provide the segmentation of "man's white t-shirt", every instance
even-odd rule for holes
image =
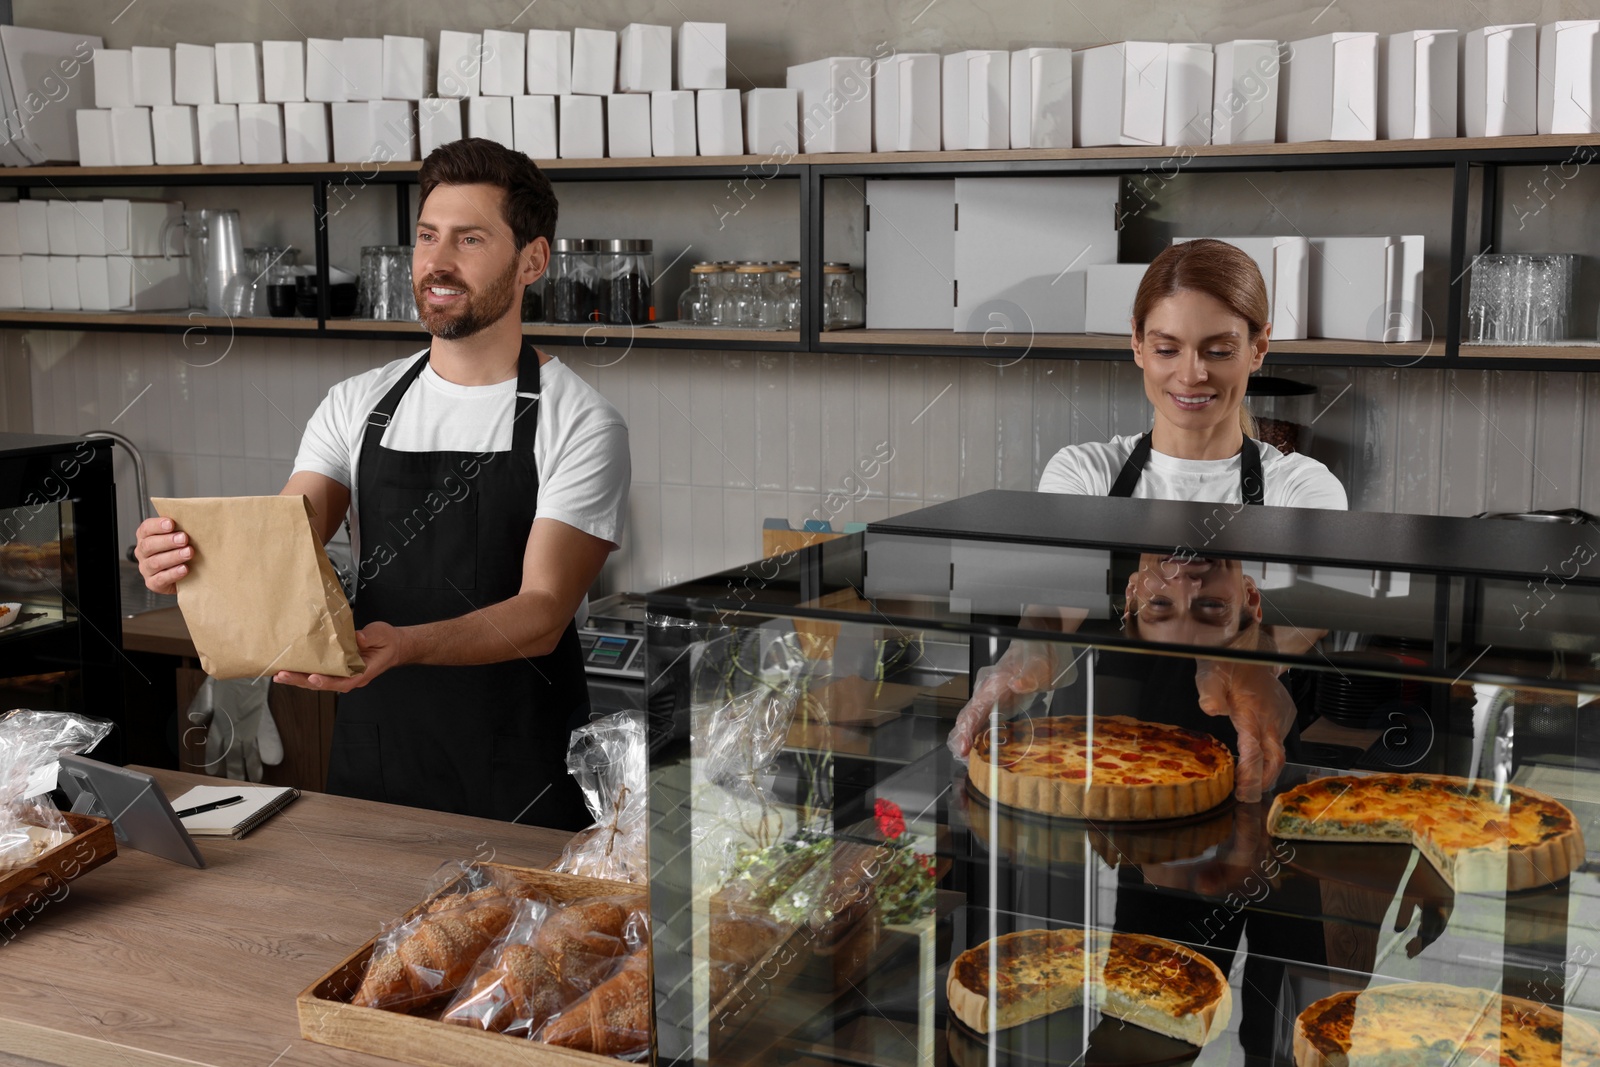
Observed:
[[[1240,455],[1218,460],[1184,460],[1154,450],[1133,493],[1134,498],[1242,503]],[[1340,481],[1322,464],[1302,454],[1284,454],[1266,442],[1248,439],[1260,451],[1264,483],[1263,501],[1264,505],[1348,510],[1347,495]],[[1047,464],[1038,487],[1039,491],[1106,497],[1141,436],[1129,435],[1102,442],[1066,446],[1056,453]]]
[[[536,517],[556,520],[619,546],[632,474],[626,423],[612,405],[595,389],[552,356],[541,368],[534,456],[539,481]],[[485,386],[463,386],[444,380],[428,365],[404,393],[380,443],[395,451],[484,453],[508,451],[512,448],[516,379]],[[351,489],[352,553],[361,561],[357,474],[366,423],[372,410],[424,351],[339,383],[330,390],[307,425],[293,469],[326,475]]]

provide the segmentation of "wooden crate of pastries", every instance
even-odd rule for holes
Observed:
[[[558,1047],[527,1039],[392,1011],[356,1006],[349,1002],[360,986],[378,938],[372,938],[298,996],[297,1006],[301,1035],[308,1040],[431,1067],[518,1067],[529,1064],[615,1065],[622,1061],[608,1056]],[[648,903],[647,887],[642,886],[485,862],[480,868],[512,877],[562,903],[597,897],[635,897],[642,906]],[[436,897],[454,890],[449,885],[407,912],[408,920],[427,909]]]
[[[110,819],[62,811],[71,835],[51,843],[56,834],[36,827],[41,852],[18,867],[0,870],[0,919],[6,919],[26,908],[35,913],[43,909],[49,901],[60,899],[65,884],[115,857],[117,853],[115,833]]]

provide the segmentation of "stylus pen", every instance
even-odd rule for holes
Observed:
[[[233,796],[182,810],[176,812],[177,817],[182,818],[206,812],[242,802],[246,799],[242,796]]]

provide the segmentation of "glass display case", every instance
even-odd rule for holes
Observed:
[[[1583,841],[1600,841],[1600,532],[1588,527],[994,492],[868,526],[866,531],[648,595],[649,705],[676,723],[676,741],[651,757],[652,873],[658,1061],[729,1064],[1320,1063],[1316,1034],[1336,1024],[1333,995],[1368,990],[1343,1019],[1358,1046],[1414,995],[1436,1006],[1386,1063],[1500,1063],[1482,1032],[1498,1001],[1534,1040],[1600,1056],[1599,885]],[[976,745],[964,761],[946,744],[956,728]],[[1252,781],[1272,775],[1281,738],[1284,767],[1255,799]],[[1186,1003],[1178,993],[1208,980],[1209,996]]]

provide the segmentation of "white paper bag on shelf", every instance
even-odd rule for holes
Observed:
[[[376,37],[345,37],[342,41],[342,70],[346,83],[346,97],[349,102],[383,100],[383,40]]]
[[[635,23],[627,25],[621,32],[618,77],[618,90],[623,93],[645,93],[670,90],[672,86],[672,32],[670,26]]]
[[[606,134],[607,156],[614,158],[649,158],[652,154],[652,121],[649,95],[634,94],[613,94],[606,97]]]
[[[865,183],[865,243],[867,264],[865,326],[874,329],[949,329],[954,302],[955,256],[955,180],[868,179]]]
[[[174,46],[174,103],[188,105],[211,104],[216,102],[215,52],[213,46],[179,43]]]
[[[28,199],[15,202],[18,215],[18,230],[21,253],[27,255],[48,255],[50,251],[49,238],[48,207],[47,201],[36,199]]]
[[[1381,139],[1400,139],[1454,137],[1457,130],[1458,65],[1459,37],[1455,30],[1418,30],[1388,35],[1384,40],[1380,64],[1378,134]]]
[[[482,95],[508,97],[524,95],[526,86],[526,34],[522,31],[515,32],[487,29],[482,34],[483,55],[479,90]]]
[[[1567,20],[1547,24],[1540,28],[1538,52],[1538,131],[1542,134],[1583,134],[1600,132],[1600,74],[1596,68],[1600,55],[1600,20]]]
[[[325,163],[331,161],[331,144],[329,104],[317,101],[285,103],[283,109],[285,161],[289,163]]]
[[[134,106],[132,82],[132,52],[127,49],[94,48],[92,61],[94,73],[94,108],[103,109]]]
[[[616,92],[616,79],[618,44],[616,31],[580,28],[573,30],[572,93],[580,95],[606,96]]]
[[[22,308],[24,304],[24,285],[22,277],[22,256],[13,254],[0,254],[0,305],[9,308]]]
[[[151,108],[152,133],[155,161],[157,165],[192,165],[198,162],[198,134],[195,107],[188,105],[162,106]]]
[[[571,94],[572,47],[571,32],[566,30],[536,30],[528,30],[525,44],[526,56],[526,90],[528,95],[554,97]]]
[[[1085,268],[1085,332],[1128,336],[1131,332],[1131,319],[1134,296],[1149,264],[1112,263],[1091,265]]]
[[[51,310],[51,298],[49,268],[50,256],[29,254],[21,257],[23,308],[30,310]]]
[[[441,30],[439,35],[436,86],[436,95],[461,98],[479,95],[483,47],[482,34],[459,31]]]
[[[942,143],[946,150],[993,149],[1010,147],[1010,52],[996,50],[969,50],[944,56],[942,64]]]
[[[501,96],[479,96],[467,99],[467,133],[469,137],[490,139],[509,148],[514,146],[514,131],[512,117],[512,98]]]
[[[1168,45],[1168,60],[1163,142],[1170,146],[1194,146],[1210,144],[1212,137],[1212,115],[1214,80],[1214,55],[1210,44],[1186,43],[1173,43]]]
[[[161,244],[164,234],[170,242],[175,239],[171,229],[181,218],[184,205],[181,201],[110,199],[102,203],[107,243],[113,257],[161,257],[168,249]],[[182,258],[183,250],[181,246],[170,249],[173,255]]]
[[[114,147],[112,109],[99,109],[83,108],[76,112],[79,166],[116,166]]]
[[[53,199],[46,201],[49,242],[49,254],[53,256],[76,256],[78,252],[76,236],[77,224],[73,201],[66,199]]]
[[[284,139],[282,105],[274,103],[239,104],[240,144],[241,162],[247,164],[280,164],[284,162]]]
[[[258,53],[259,46],[254,42],[223,42],[215,45],[216,54],[217,102],[222,104],[261,103],[261,77]]]
[[[873,150],[877,152],[938,151],[942,144],[941,84],[943,80],[943,57],[935,53],[898,53],[875,61],[873,107],[874,111]]]
[[[740,155],[744,153],[740,91],[733,89],[697,90],[697,134],[700,156],[723,156]]]
[[[1353,141],[1377,139],[1377,100],[1378,34],[1338,32],[1292,42],[1280,71],[1279,122],[1286,143],[1328,140]]]
[[[237,104],[206,104],[197,106],[196,114],[199,139],[199,150],[200,162],[204,165],[236,165],[241,163]]]
[[[22,255],[18,202],[0,202],[0,256],[16,257]]]
[[[680,25],[678,33],[678,90],[721,89],[727,87],[726,67],[726,24],[721,22],[686,22]]]
[[[1011,59],[1010,119],[1012,148],[1071,148],[1073,144],[1072,50],[1064,48],[1029,48],[1013,51]]]
[[[413,161],[417,159],[415,121],[416,103],[407,101],[368,101],[375,161],[381,162],[396,161]]]
[[[440,145],[463,138],[463,126],[460,99],[445,97],[430,97],[419,102],[418,115],[419,154],[424,158]],[[513,139],[515,142],[515,122],[513,122]]]
[[[154,162],[150,108],[144,107],[119,107],[111,109],[111,119],[114,163],[118,166],[152,166]]]
[[[1308,337],[1309,262],[1311,251],[1309,239],[1299,236],[1231,236],[1207,235],[1240,248],[1255,261],[1265,283],[1272,327],[1272,340],[1298,340]],[[1196,239],[1196,237],[1173,237],[1174,244]]]
[[[556,97],[551,95],[526,95],[513,99],[513,148],[536,160],[556,159],[559,152],[556,111]]]
[[[134,106],[169,106],[173,104],[173,50],[165,47],[135,46],[131,49],[132,59],[132,93]]]
[[[112,309],[134,311],[179,310],[188,308],[187,258],[183,257],[132,257],[112,256],[104,260],[108,275],[108,286]]]
[[[298,40],[269,40],[262,42],[263,96],[265,102],[276,103],[300,102],[306,99],[305,84],[306,76],[305,43]]]
[[[1280,65],[1283,44],[1275,40],[1238,40],[1217,44],[1214,48],[1213,126],[1212,144],[1272,143],[1276,140]]]
[[[77,257],[70,255],[51,255],[48,259],[48,275],[50,298],[50,309],[59,311],[82,310],[78,286],[77,271]]]
[[[422,100],[429,97],[426,62],[426,43],[424,38],[412,36],[383,35],[383,97],[387,99]]]
[[[652,154],[659,157],[695,156],[698,150],[696,93],[686,89],[651,93]]]
[[[799,97],[802,149],[804,153],[870,152],[872,148],[872,124],[873,110],[871,80],[874,68],[873,61],[863,57],[832,57],[786,68],[786,87],[797,90]]]
[[[788,162],[791,157],[799,153],[799,97],[795,89],[757,88],[743,93],[745,119],[745,148],[748,153],[763,156],[778,162]],[[931,130],[936,136],[938,127],[935,122]],[[932,69],[937,73],[937,63]]]
[[[1385,342],[1421,340],[1423,328],[1421,278],[1424,248],[1422,236],[1392,236],[1311,237],[1310,280],[1311,303],[1310,336]]]
[[[333,161],[340,163],[356,163],[371,161],[373,147],[371,117],[366,102],[343,102],[329,105],[331,110]]]
[[[86,311],[111,311],[109,277],[105,257],[85,255],[76,260],[77,276],[77,287],[81,308]]]
[[[1473,137],[1533,134],[1538,131],[1538,109],[1537,26],[1531,23],[1484,26],[1463,35],[1460,61],[1461,75],[1460,123],[1462,136]]]
[[[604,154],[604,123],[601,98],[597,96],[571,94],[559,98],[559,154],[561,158],[602,158]]]
[[[105,233],[104,201],[79,199],[73,201],[75,218],[76,242],[79,256],[101,257],[111,254]]]
[[[308,38],[306,42],[305,59],[305,98],[308,102],[339,103],[348,102],[350,86],[344,75],[344,43],[342,39]]]
[[[1073,101],[1076,136],[1079,146],[1130,145],[1159,145],[1163,140],[1166,99],[1167,45],[1161,42],[1129,41],[1074,51]]]

